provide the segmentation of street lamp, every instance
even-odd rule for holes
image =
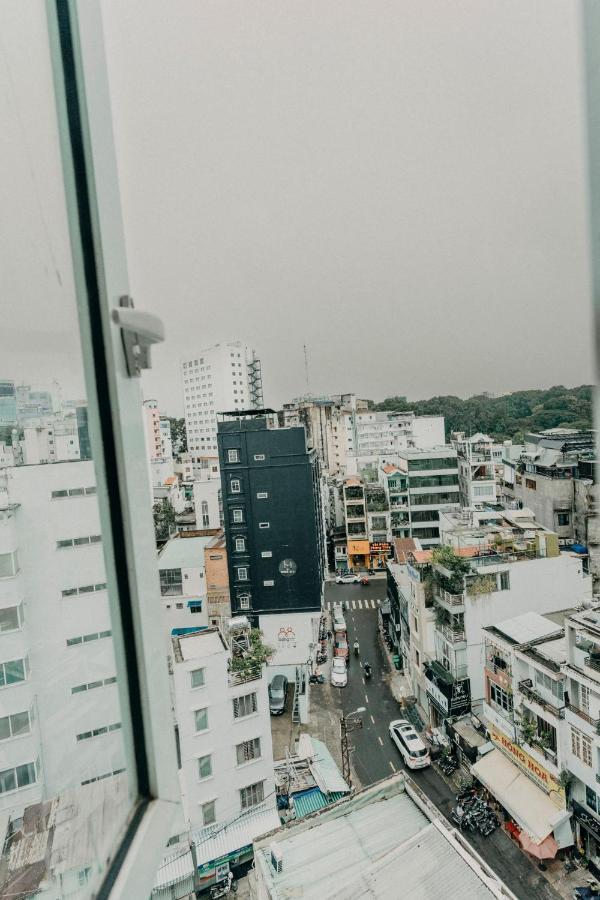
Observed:
[[[355,710],[340,718],[340,734],[342,765],[342,776],[352,791],[352,782],[350,764],[350,746],[348,740],[348,736],[352,731],[362,728],[363,725],[362,718],[352,718],[358,716],[366,711],[366,707],[360,707]]]

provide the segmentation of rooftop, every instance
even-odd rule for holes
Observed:
[[[219,630],[215,628],[208,628],[202,631],[176,636],[172,638],[175,659],[178,663],[228,652],[229,648]]]
[[[263,838],[255,844],[255,866],[259,882],[263,881],[272,900],[303,896],[303,900],[327,898],[331,900],[358,900],[367,896],[372,900],[382,900],[399,896],[399,883],[404,897],[443,897],[449,900],[485,900],[501,896],[501,882],[487,877],[464,845],[458,841],[436,812],[429,813],[427,806],[414,799],[417,795],[404,776],[398,774]],[[280,873],[271,864],[271,849],[275,845],[281,854],[283,863]]]
[[[560,629],[558,625],[544,616],[534,612],[527,612],[483,629],[492,632],[506,639],[513,644],[523,644],[556,634]]]
[[[203,536],[185,537],[177,536],[169,539],[159,553],[158,560],[159,569],[193,567],[204,568],[204,549],[213,539],[214,535]]]

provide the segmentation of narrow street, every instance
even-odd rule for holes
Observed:
[[[386,582],[372,579],[368,586],[326,584],[325,607],[329,612],[333,604],[345,600],[348,606],[346,617],[350,649],[357,638],[360,645],[360,657],[356,660],[351,649],[348,684],[344,689],[331,688],[322,695],[331,699],[341,713],[347,714],[360,707],[367,708],[362,715],[363,727],[353,732],[350,740],[354,750],[351,757],[354,770],[363,787],[404,769],[402,758],[390,738],[388,731],[389,722],[403,715],[389,688],[389,667],[378,636],[378,602],[385,598]],[[465,833],[465,837],[518,897],[545,900],[558,900],[559,895],[502,829],[498,828],[490,837],[484,837],[478,834]],[[409,772],[410,776],[448,819],[456,800],[453,791],[434,765],[424,770]],[[367,661],[372,664],[372,679],[365,681],[362,666]]]

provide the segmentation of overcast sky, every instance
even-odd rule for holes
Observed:
[[[169,341],[157,350],[144,390],[167,412],[181,411],[178,358],[215,342],[240,339],[250,343],[262,358],[266,403],[276,405],[306,391],[302,344],[308,344],[310,389],[315,393],[351,391],[377,399],[398,393],[417,400],[440,392],[460,395],[593,380],[586,231],[584,131],[578,5],[570,0],[362,0],[213,0],[104,0],[107,47],[132,290],[137,305],[163,316]],[[31,56],[11,44],[12,85],[23,91],[18,66],[27,73]],[[19,126],[32,142],[40,126],[32,112]],[[47,250],[46,275],[56,262]],[[1,253],[13,257],[9,240]]]

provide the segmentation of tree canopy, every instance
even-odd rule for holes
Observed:
[[[544,430],[557,427],[566,427],[576,429],[588,429],[592,427],[592,386],[586,384],[572,389],[559,385],[546,390],[539,389],[520,391],[496,397],[483,394],[464,399],[454,396],[437,396],[426,400],[410,401],[404,396],[389,397],[380,403],[373,404],[374,410],[401,411],[412,410],[418,415],[444,415],[447,435],[454,431],[463,431],[469,434],[485,432],[498,441],[512,439],[517,443],[522,441],[525,432]]]

